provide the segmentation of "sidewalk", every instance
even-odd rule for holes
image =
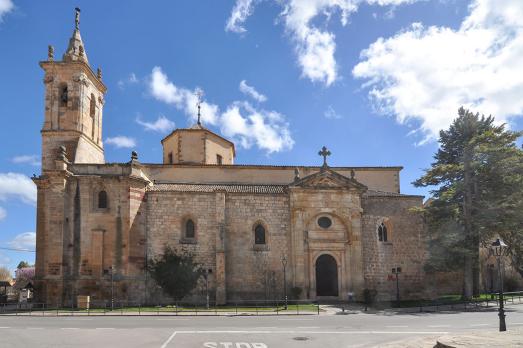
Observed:
[[[389,343],[389,344],[377,346],[381,348],[462,348],[477,347],[504,348],[523,347],[523,328],[519,327],[502,332],[491,330],[477,330],[465,333],[457,333],[438,336],[432,336],[414,339],[408,339]]]

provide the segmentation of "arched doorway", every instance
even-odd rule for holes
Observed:
[[[338,278],[337,265],[336,261],[332,256],[327,254],[324,254],[317,258],[316,263],[316,296],[338,296]]]

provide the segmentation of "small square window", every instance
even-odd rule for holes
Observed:
[[[223,160],[221,155],[218,155],[217,153],[216,157],[216,161],[218,165],[221,165]]]

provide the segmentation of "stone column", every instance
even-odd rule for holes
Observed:
[[[226,303],[226,275],[225,248],[226,244],[225,221],[225,198],[226,200],[225,192],[216,192],[215,200],[216,214],[216,227],[217,225],[216,234],[216,267],[215,271],[216,291],[216,303],[219,305]]]

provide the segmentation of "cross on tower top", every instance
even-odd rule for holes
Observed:
[[[201,106],[203,95],[203,91],[200,89],[198,89],[196,93],[198,99],[197,103],[198,111],[198,115],[197,124],[200,125],[201,125]]]
[[[330,156],[331,154],[331,152],[325,147],[327,146],[323,146],[321,150],[321,151],[318,152],[319,155],[323,157],[323,166],[321,167],[325,168],[328,167],[327,162],[327,156]]]

